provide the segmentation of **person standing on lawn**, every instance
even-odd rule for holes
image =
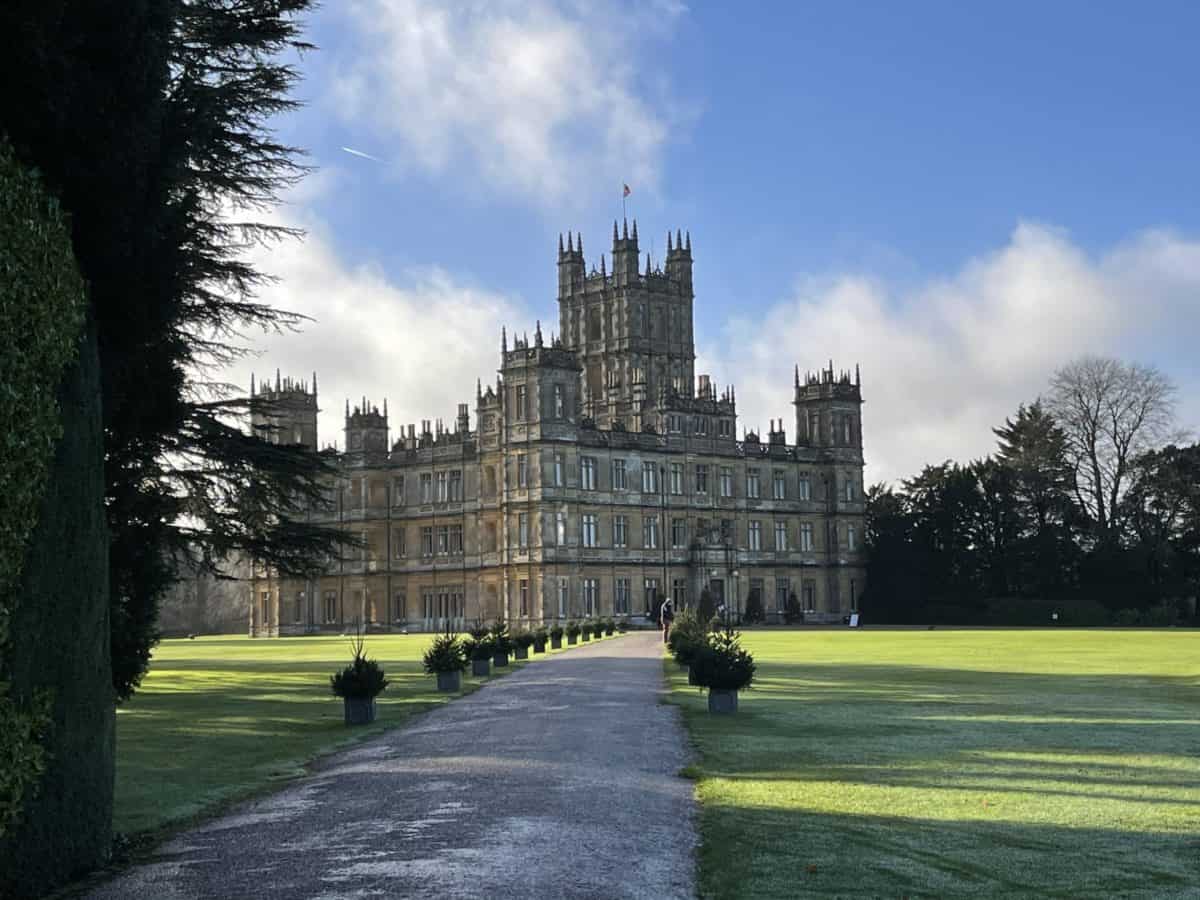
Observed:
[[[660,610],[660,623],[662,627],[663,637],[664,644],[668,641],[670,628],[674,618],[674,614],[672,604],[669,596],[663,603]]]

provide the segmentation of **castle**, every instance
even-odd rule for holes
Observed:
[[[496,383],[477,384],[474,431],[467,403],[459,405],[453,427],[426,421],[391,434],[386,406],[346,404],[344,440],[327,518],[361,538],[361,545],[311,580],[281,579],[257,568],[251,581],[251,636],[340,632],[361,622],[376,631],[433,630],[502,618],[517,626],[596,616],[636,619],[651,613],[668,594],[679,608],[693,607],[706,587],[716,603],[741,611],[756,592],[769,620],[779,618],[793,594],[809,621],[837,621],[856,608],[864,586],[861,378],[832,368],[794,377],[795,443],[788,444],[783,421],[773,422],[765,438],[750,431],[738,439],[735,391],[695,374],[691,235],[669,234],[664,266],[640,265],[637,223],[613,229],[610,272],[605,257],[588,272],[581,235],[558,239],[559,337],[545,340],[539,322],[532,339],[502,336]],[[273,439],[317,447],[317,385],[279,378],[259,390],[273,412],[253,424],[272,426]]]

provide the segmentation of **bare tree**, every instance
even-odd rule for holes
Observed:
[[[1156,368],[1105,357],[1083,356],[1062,367],[1053,375],[1047,407],[1065,433],[1068,455],[1075,469],[1074,490],[1078,503],[1094,522],[1098,538],[1104,540],[1119,526],[1119,505],[1127,484],[1131,462],[1141,453],[1160,446],[1174,436],[1175,385]]]

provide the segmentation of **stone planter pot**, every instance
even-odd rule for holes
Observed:
[[[514,658],[517,660],[527,660],[529,655],[529,647],[518,647],[514,649]]]
[[[537,654],[546,653],[546,646],[545,642],[541,642],[533,644],[533,652]]]
[[[575,645],[579,639],[579,635],[569,635],[568,638],[568,645]]]
[[[553,635],[550,639],[550,646],[552,650],[557,650],[561,649],[562,645],[562,636],[553,637]]]
[[[589,631],[585,631],[581,633],[581,637],[583,642],[589,642],[591,639],[591,635]]]
[[[462,673],[458,670],[443,672],[437,672],[437,689],[441,692],[458,692],[461,688],[461,681]]]
[[[495,654],[492,658],[492,665],[497,668],[507,667],[509,664],[509,660],[507,652],[502,654]]]
[[[732,714],[737,712],[738,704],[738,692],[734,690],[726,690],[710,689],[708,693],[708,709],[711,714]]]
[[[344,697],[344,719],[346,726],[372,723],[376,717],[376,704],[374,698],[358,697]]]
[[[486,659],[471,659],[472,675],[476,677],[487,677],[490,673],[490,660]]]

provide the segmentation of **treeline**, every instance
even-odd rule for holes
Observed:
[[[1088,356],[1058,370],[1045,396],[1020,408],[995,431],[997,451],[981,461],[930,465],[897,487],[878,483],[867,492],[868,586],[862,608],[872,621],[902,623],[1045,625],[1147,625],[1198,624],[1196,602],[1200,587],[1200,444],[1185,444],[1174,420],[1174,386],[1156,369]]]

